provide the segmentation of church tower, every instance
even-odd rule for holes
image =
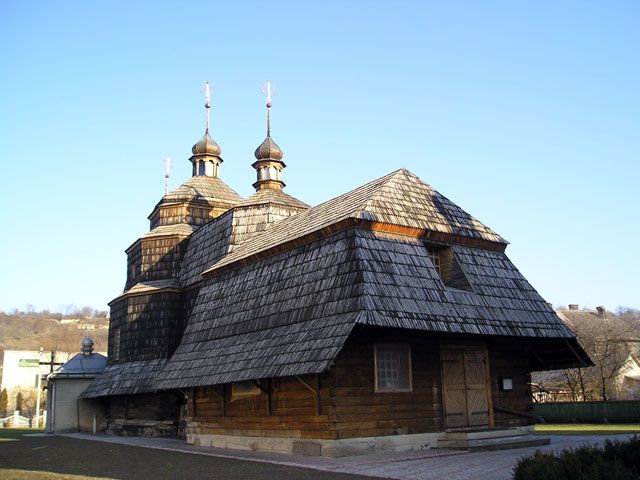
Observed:
[[[282,171],[286,166],[282,160],[283,153],[276,143],[271,139],[271,109],[272,105],[271,98],[271,84],[268,80],[266,89],[267,99],[267,133],[265,139],[255,152],[256,161],[252,166],[257,170],[257,180],[253,185],[256,191],[265,189],[278,190],[282,190],[286,184],[282,180]]]
[[[195,230],[211,221],[242,201],[241,197],[218,177],[222,161],[220,147],[211,137],[209,122],[211,101],[208,82],[205,86],[205,134],[193,147],[189,160],[192,164],[192,176],[185,182],[162,197],[149,216],[150,230],[135,241],[127,250],[127,277],[123,294],[111,301],[110,346],[109,362],[113,363],[168,358],[182,335],[182,320],[183,314],[179,274],[189,239]]]
[[[192,148],[193,155],[190,159],[193,165],[192,176],[202,176],[218,178],[220,165],[223,161],[220,156],[221,150],[219,146],[212,138],[209,133],[210,123],[210,118],[211,100],[209,83],[205,81],[205,132],[203,136]]]

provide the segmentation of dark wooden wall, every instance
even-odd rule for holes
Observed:
[[[338,357],[332,370],[335,385],[331,390],[331,408],[329,416],[332,430],[336,433],[336,438],[345,438],[419,433],[439,431],[443,429],[438,341],[423,338],[418,341],[408,332],[386,332],[364,331],[351,337]],[[374,350],[374,343],[402,343],[411,345],[413,388],[412,392],[375,393]]]
[[[320,392],[320,415],[316,414],[316,395],[295,377],[272,380],[271,415],[268,415],[268,397],[264,392],[258,396],[231,402],[231,385],[212,387],[201,387],[187,391],[186,418],[191,422],[188,433],[280,437],[335,439],[444,431],[440,358],[440,345],[485,345],[489,353],[491,400],[493,407],[526,414],[532,412],[528,355],[525,343],[511,338],[486,340],[476,337],[433,336],[428,334],[377,329],[360,329],[349,339],[330,371],[319,376]],[[411,345],[413,390],[408,392],[375,393],[374,343],[402,343]],[[495,427],[528,425],[531,419],[517,414],[493,410]],[[500,391],[500,377],[512,377],[514,386],[512,391]],[[301,377],[309,386],[314,387],[315,375]],[[225,398],[224,417],[221,395]],[[267,381],[262,381],[263,388],[267,388]]]
[[[183,398],[176,392],[169,391],[150,394],[144,394],[108,397],[104,400],[106,429],[109,434],[118,435],[170,436],[175,437],[178,432],[178,424]]]
[[[188,239],[183,236],[172,235],[142,238],[127,250],[128,260],[127,280],[125,290],[140,282],[152,280],[164,280],[178,277],[181,263],[188,244]]]
[[[533,404],[531,388],[530,362],[527,344],[524,340],[507,338],[492,340],[488,343],[494,413],[494,423],[496,427],[509,427],[531,425],[533,420],[525,415],[533,415]],[[501,377],[511,377],[513,381],[513,391],[501,391]],[[500,409],[518,412],[522,414],[509,413]]]
[[[122,297],[111,304],[111,310],[109,334],[109,363],[167,358],[175,351],[183,333],[182,293],[174,291],[159,291]],[[120,354],[118,359],[114,358],[113,348],[115,343],[113,338],[115,331],[120,328]]]
[[[317,438],[325,439],[335,438],[335,434],[330,428],[327,412],[330,407],[330,387],[333,377],[328,373],[319,376],[320,392],[320,415],[316,415],[316,394],[297,378],[280,378],[272,381],[271,408],[271,415],[268,415],[268,396],[264,393],[257,396],[231,401],[231,385],[212,387],[201,387],[187,390],[186,414],[187,420],[197,422],[197,427],[188,429],[189,433],[273,437]],[[310,387],[315,388],[316,375],[300,377]],[[262,387],[268,388],[267,381],[262,381]]]

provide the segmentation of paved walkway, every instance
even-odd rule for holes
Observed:
[[[121,444],[210,456],[307,468],[321,471],[347,473],[402,480],[425,480],[445,478],[451,480],[483,479],[488,480],[511,480],[513,468],[519,458],[532,455],[536,450],[551,451],[575,447],[585,444],[601,444],[606,439],[623,439],[633,436],[628,434],[604,436],[551,436],[551,445],[490,452],[476,452],[472,453],[449,450],[429,450],[416,452],[377,454],[362,456],[339,458],[309,457],[260,452],[221,449],[208,447],[196,447],[179,440],[147,437],[117,437],[74,433],[64,435],[72,438]]]

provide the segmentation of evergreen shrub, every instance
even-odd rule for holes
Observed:
[[[603,447],[584,446],[574,449],[566,449],[558,453],[545,453],[538,451],[531,457],[521,458],[514,469],[513,480],[640,480],[640,437],[635,436],[630,439],[621,441],[617,440],[606,440]]]

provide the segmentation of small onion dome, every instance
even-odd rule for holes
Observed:
[[[94,344],[93,340],[89,337],[85,337],[81,342],[81,351],[86,355],[88,355],[92,353],[94,348]]]
[[[276,143],[272,140],[270,136],[269,135],[255,151],[255,157],[259,160],[265,160],[269,159],[274,160],[281,160],[283,157],[283,153]]]
[[[219,146],[212,138],[209,134],[208,129],[203,136],[192,148],[192,153],[195,155],[201,155],[220,156],[221,152],[221,148]]]

